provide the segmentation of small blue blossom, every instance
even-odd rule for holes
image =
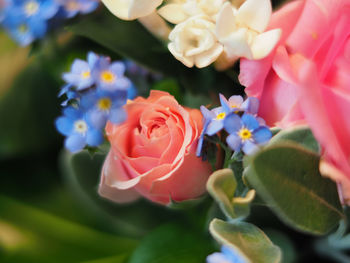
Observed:
[[[66,95],[66,100],[61,103],[61,106],[67,106],[70,101],[74,99],[78,99],[80,96],[78,92],[73,88],[71,84],[66,84],[66,85],[62,87],[61,91],[59,92],[58,97],[60,97],[64,95]]]
[[[131,81],[124,76],[125,70],[125,65],[121,62],[115,62],[111,63],[109,58],[105,57],[100,57],[96,63],[92,74],[99,88],[103,90],[109,91],[122,90],[126,90],[132,86]]]
[[[203,147],[204,135],[206,134],[207,130],[208,127],[214,116],[214,114],[205,107],[201,105],[200,109],[203,116],[204,123],[203,124],[203,129],[198,141],[196,152],[196,156],[199,157],[201,156],[202,148]]]
[[[207,133],[210,137],[211,136],[223,129],[224,125],[224,121],[228,113],[229,115],[230,111],[231,110],[225,107],[218,107],[211,110],[211,111],[207,113],[207,118],[211,117],[211,119],[206,130],[206,135]]]
[[[222,246],[221,250],[221,254],[217,252],[212,254],[207,257],[207,263],[247,263],[247,260],[237,251],[233,248],[225,246]]]
[[[56,127],[58,131],[67,137],[65,141],[65,147],[72,152],[76,152],[82,149],[87,145],[94,147],[99,146],[103,141],[103,134],[101,130],[95,128],[90,124],[84,111],[72,107],[68,107],[63,110],[63,116],[59,117],[56,121]]]
[[[81,14],[86,14],[92,12],[97,8],[99,4],[98,1],[94,0],[58,0],[59,2],[62,6],[64,10],[64,16],[68,18],[71,18],[75,16],[80,13]]]
[[[105,127],[107,121],[110,121],[115,124],[118,124],[126,120],[126,113],[122,106],[126,103],[127,97],[127,90],[117,90],[112,92],[98,89],[97,91],[93,91],[84,95],[81,99],[81,107],[88,111],[89,120],[92,125],[96,128],[101,129]]]
[[[235,151],[239,151],[242,149],[245,154],[249,155],[255,153],[259,149],[259,145],[262,145],[268,142],[272,136],[270,129],[264,126],[261,126],[258,121],[253,115],[245,113],[241,118],[237,114],[231,113],[225,118],[224,122],[224,126],[225,130],[229,133],[229,136],[225,139],[230,148]]]
[[[72,85],[76,87],[78,91],[86,89],[91,87],[95,82],[94,78],[92,76],[92,71],[96,62],[97,62],[99,58],[95,53],[91,52],[89,52],[87,57],[87,61],[86,61],[79,59],[74,60],[74,61],[71,67],[71,72],[67,73],[64,73],[62,77],[67,83]]]
[[[257,98],[253,97],[249,97],[244,101],[242,96],[237,95],[231,96],[228,101],[221,93],[219,96],[222,107],[224,107],[226,111],[234,112],[238,113],[239,112],[243,112],[255,115],[258,113],[259,105],[259,101]]]
[[[44,36],[47,30],[47,24],[48,20],[52,18],[57,12],[59,8],[55,1],[51,0],[13,0],[11,1],[7,1],[5,9],[3,10],[2,19],[2,23],[5,28],[10,34],[20,45],[24,46],[29,44],[35,40]]]

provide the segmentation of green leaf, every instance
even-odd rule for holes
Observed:
[[[138,63],[150,69],[172,75],[177,74],[179,70],[184,68],[179,62],[174,59],[164,44],[151,35],[143,26],[136,21],[123,21],[117,18],[104,7],[104,11],[85,17],[69,27],[75,34],[89,38],[119,55],[133,60]]]
[[[174,79],[164,79],[164,80],[157,82],[154,86],[153,84],[152,89],[156,90],[165,91],[169,93],[174,96],[177,101],[181,104],[182,104],[182,100],[181,91],[178,82]]]
[[[61,160],[62,174],[67,184],[71,187],[72,191],[91,214],[96,215],[96,220],[103,219],[113,232],[125,235],[139,237],[144,235],[148,232],[162,223],[171,221],[179,220],[179,215],[174,211],[154,204],[143,199],[133,203],[126,205],[117,204],[103,198],[98,195],[98,187],[102,165],[105,158],[105,154],[97,153],[92,157],[86,150],[73,155],[65,150],[61,156]]]
[[[58,115],[59,103],[57,98],[57,94],[59,85],[52,77],[45,67],[45,63],[37,60],[30,64],[16,79],[13,85],[0,99],[0,112],[1,126],[6,128],[0,129],[0,157],[4,156],[8,157],[18,154],[30,154],[46,150],[51,147],[57,145],[59,136],[54,127],[54,118]]]
[[[220,244],[228,246],[234,248],[234,250],[238,252],[240,257],[241,257],[250,263],[277,263],[281,261],[281,250],[271,242],[269,238],[260,229],[253,225],[248,223],[242,222],[237,222],[229,223],[218,219],[214,219],[211,223],[209,229],[212,235]]]
[[[282,253],[282,263],[293,263],[298,262],[297,259],[297,253],[294,246],[292,242],[286,234],[282,232],[280,232],[274,229],[264,229],[265,232],[273,243],[275,244],[281,249]]]
[[[100,232],[54,216],[13,200],[4,196],[0,196],[0,208],[1,212],[0,229],[0,248],[1,252],[0,257],[0,262],[55,262],[59,263],[64,262],[77,262],[95,259],[97,258],[114,256],[129,253],[134,249],[137,244],[136,240],[128,238],[122,238],[109,234]]]
[[[320,147],[311,130],[306,126],[298,126],[291,128],[281,131],[270,140],[269,145],[274,145],[281,142],[286,142],[297,143],[306,148],[317,153],[321,152],[320,151]]]
[[[328,179],[321,176],[319,172],[319,164],[320,158],[317,154],[297,145],[285,143],[266,148],[253,157],[244,171],[244,177],[257,193],[285,223],[299,230],[310,233],[320,235],[325,234],[332,230],[344,216],[342,210],[335,183]]]
[[[251,190],[247,193],[245,197],[235,197],[235,194],[237,186],[237,182],[233,172],[231,169],[223,169],[215,172],[210,176],[207,185],[207,189],[210,194],[215,200],[219,205],[221,209],[227,217],[233,219],[245,217],[249,215],[250,211],[250,204],[255,196],[255,190]]]
[[[143,239],[132,255],[128,263],[180,263],[203,263],[208,254],[212,253],[213,251],[209,237],[201,234],[192,232],[190,228],[181,227],[177,225],[164,225],[155,230]]]

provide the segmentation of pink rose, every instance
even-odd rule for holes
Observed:
[[[151,91],[150,96],[146,99],[139,97],[125,105],[128,116],[127,121],[120,125],[107,124],[106,131],[111,145],[111,149],[104,163],[99,191],[100,195],[119,203],[133,201],[141,195],[157,203],[168,204],[170,200],[181,201],[198,197],[206,191],[206,182],[211,172],[211,165],[196,157],[195,152],[199,135],[202,129],[202,116],[199,110],[187,109],[178,104],[174,97],[165,92],[157,91]]]
[[[279,45],[269,57],[259,61],[242,60],[240,80],[242,84],[246,86],[246,91],[249,96],[255,96],[261,99],[259,115],[265,119],[269,125],[277,125],[283,127],[289,126],[305,121],[311,128],[315,136],[323,147],[325,160],[329,165],[323,166],[321,170],[324,174],[331,176],[339,182],[349,185],[350,173],[350,58],[350,0],[307,0],[305,1],[294,1],[287,4],[273,15],[269,28],[282,28],[283,34]],[[350,197],[350,187],[343,194]],[[340,171],[344,176],[339,176]],[[337,176],[334,175],[337,170]]]

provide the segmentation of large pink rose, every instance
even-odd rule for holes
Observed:
[[[211,172],[211,165],[196,157],[195,152],[199,135],[202,129],[202,116],[199,110],[187,109],[178,104],[174,97],[165,92],[157,91],[151,91],[150,97],[146,99],[139,97],[125,106],[128,116],[127,121],[120,125],[107,124],[106,131],[111,145],[111,149],[104,163],[99,193],[103,196],[116,202],[131,202],[141,195],[157,203],[168,204],[170,200],[181,201],[198,197],[206,191],[206,182]]]
[[[242,60],[240,80],[242,84],[246,86],[246,91],[249,96],[255,96],[261,98],[261,106],[259,114],[266,120],[268,124],[284,127],[303,122],[308,124],[323,147],[326,160],[331,166],[327,165],[320,170],[324,173],[330,173],[345,185],[350,183],[350,101],[350,0],[307,0],[290,2],[274,14],[270,26],[272,28],[282,28],[283,34],[279,45],[269,57],[259,61]],[[350,198],[350,187],[345,194]],[[340,172],[344,176],[339,176]]]

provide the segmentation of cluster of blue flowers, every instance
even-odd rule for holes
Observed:
[[[244,101],[241,96],[231,96],[228,101],[221,93],[220,98],[221,106],[210,110],[203,106],[201,106],[201,111],[204,118],[204,127],[201,136],[200,135],[197,151],[197,157],[201,156],[204,138],[205,135],[212,136],[224,129],[229,134],[226,139],[226,141],[229,147],[236,152],[241,150],[248,155],[252,154],[258,150],[260,145],[262,145],[268,142],[272,136],[270,129],[266,125],[264,120],[257,116],[259,105],[259,100],[253,97],[249,97]]]
[[[86,146],[96,147],[103,143],[104,139],[103,131],[107,121],[117,124],[123,122],[126,118],[126,114],[122,106],[135,95],[135,89],[129,79],[124,76],[125,70],[125,66],[123,62],[111,62],[109,57],[99,56],[92,52],[87,55],[87,61],[76,59],[71,66],[71,71],[62,75],[67,84],[62,89],[59,96],[66,95],[66,100],[61,104],[64,106],[63,115],[56,120],[56,127],[59,132],[66,136],[65,147],[73,153],[82,149]]]
[[[221,253],[217,252],[212,254],[207,257],[207,263],[247,263],[246,259],[243,258],[239,253],[239,252],[234,250],[233,248],[225,246],[222,246],[221,251]]]
[[[5,29],[20,45],[25,46],[30,44],[36,39],[42,38],[46,33],[51,22],[73,17],[79,13],[84,14],[94,11],[98,6],[98,0],[4,0],[4,6],[0,6],[0,22]]]

